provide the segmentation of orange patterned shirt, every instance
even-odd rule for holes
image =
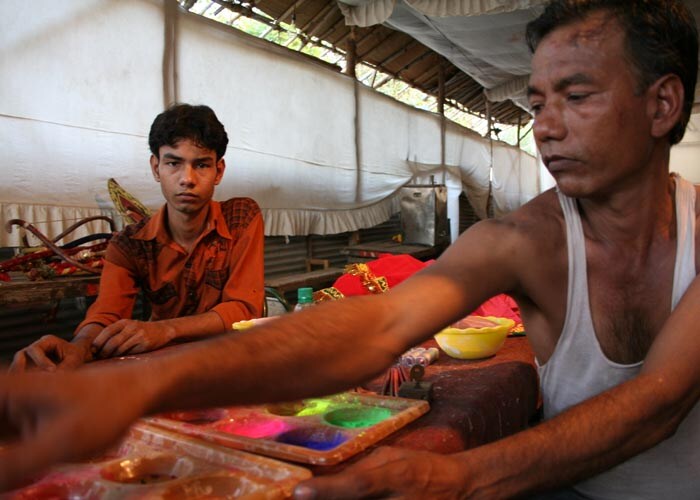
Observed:
[[[162,320],[214,311],[220,315],[227,329],[235,322],[261,316],[264,297],[264,239],[262,215],[256,202],[248,198],[234,198],[223,202],[210,202],[206,228],[197,240],[189,254],[170,237],[165,227],[165,206],[149,218],[128,226],[111,240],[106,253],[98,298],[88,311],[85,320],[77,327],[76,332],[88,323],[96,323],[106,326],[124,318],[131,318],[137,293],[141,288],[151,305],[151,321]]]

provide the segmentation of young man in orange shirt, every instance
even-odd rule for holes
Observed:
[[[261,316],[264,297],[263,257],[263,220],[258,205],[250,198],[235,198],[219,203],[212,200],[215,187],[221,181],[225,168],[224,156],[228,142],[226,131],[210,107],[182,104],[173,106],[156,117],[149,133],[150,163],[154,179],[160,183],[166,204],[152,216],[127,227],[112,239],[106,253],[99,295],[70,342],[52,335],[43,337],[15,355],[11,368],[18,370],[33,366],[43,369],[74,368],[97,357],[101,358],[154,350],[174,341],[214,335],[230,330],[232,322]],[[131,319],[135,298],[140,288],[151,303],[151,321],[145,322]]]

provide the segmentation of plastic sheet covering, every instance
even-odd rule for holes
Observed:
[[[430,176],[448,185],[448,205],[454,238],[458,233],[458,195],[463,189],[481,217],[485,217],[492,151],[488,141],[454,124],[446,125],[444,161],[442,165],[441,117],[396,102],[323,65],[182,10],[175,15],[174,45],[164,46],[164,2],[157,0],[67,0],[60,2],[7,0],[0,3],[0,18],[11,19],[0,33],[0,149],[2,222],[14,217],[49,223],[39,227],[53,237],[76,219],[113,209],[106,188],[110,176],[152,209],[163,203],[159,185],[153,181],[148,164],[147,133],[153,119],[164,107],[164,90],[175,93],[179,101],[210,104],[226,127],[231,141],[226,156],[227,170],[214,198],[221,200],[234,196],[249,196],[257,200],[263,211],[266,235],[332,234],[377,225],[398,211],[397,190],[408,182],[427,182]],[[499,166],[519,180],[502,179],[493,185],[497,206],[507,210],[537,194],[537,187],[523,179],[538,179],[537,160],[514,148],[499,145],[494,161],[513,161],[515,166]],[[0,231],[0,246],[19,245],[19,234]],[[163,70],[163,52],[174,55],[173,67]],[[77,237],[95,230],[87,226]]]
[[[524,9],[543,4],[547,0],[402,0],[408,5],[415,10],[426,16],[442,17],[453,16],[476,16],[486,14],[495,14]],[[339,4],[348,25],[369,26],[382,23],[388,19],[392,13],[397,0],[340,0]]]
[[[445,57],[484,86],[486,96],[492,103],[509,99],[528,110],[526,91],[530,68],[530,55],[524,40],[525,25],[541,12],[547,0],[340,0],[339,5],[348,25],[369,26],[382,23],[408,34]],[[682,143],[671,149],[671,169],[695,183],[700,183],[700,168],[697,161],[700,156],[700,119],[697,114],[691,119],[691,124]],[[700,1],[686,2],[696,18],[700,20]],[[553,186],[553,180],[545,173],[540,173],[542,190]],[[513,204],[504,201],[496,186],[496,206],[505,209]],[[700,87],[696,90],[695,103],[700,102]]]
[[[511,99],[526,110],[525,90],[530,69],[530,54],[524,40],[525,25],[540,13],[545,0],[460,0],[456,1],[436,0],[374,0],[366,1],[348,0],[340,4],[347,23],[368,26],[381,23],[408,34],[442,55],[486,88],[488,99],[495,101]]]

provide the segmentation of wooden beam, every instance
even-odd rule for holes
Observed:
[[[339,19],[334,23],[326,30],[317,37],[326,41],[335,30],[340,26],[345,26],[342,14]],[[338,42],[334,44],[330,42],[327,42],[334,46],[340,46]],[[347,39],[348,37],[344,35],[343,39]],[[354,25],[350,28],[356,28]]]
[[[290,17],[288,24],[291,23],[291,15],[296,12],[296,10],[300,8],[307,0],[295,0],[277,19],[278,22],[288,22],[284,20],[288,17]]]
[[[402,33],[391,30],[388,34],[384,36],[378,37],[377,43],[376,43],[371,47],[362,52],[358,53],[358,57],[362,60],[379,46],[388,40],[392,37],[396,35],[402,35]],[[364,40],[363,38],[358,44],[358,47]]]
[[[253,8],[246,7],[240,4],[235,4],[227,2],[223,0],[212,0],[212,3],[222,6],[234,12],[255,20],[263,24],[270,26],[276,27],[274,20],[258,14],[251,9]]]
[[[396,70],[396,75],[400,76],[401,75],[403,71],[407,70],[408,68],[424,59],[428,56],[432,55],[433,53],[431,50],[427,49],[427,51],[421,54],[420,53],[418,57],[416,57],[407,63],[397,71]]]
[[[391,72],[384,68],[384,65],[392,61],[398,57],[408,52],[410,46],[417,42],[413,40],[407,44],[387,57],[377,64],[380,68],[382,72],[389,74],[390,76],[385,78],[373,88],[379,88],[393,78],[399,78],[399,74],[395,72]]]
[[[309,38],[313,36],[317,36],[317,34],[322,26],[334,15],[338,15],[342,18],[343,17],[340,11],[335,2],[331,2],[326,6],[327,11],[324,15],[316,24],[311,30],[308,34]]]
[[[307,44],[311,37],[307,33],[307,29],[320,18],[326,15],[336,4],[330,3],[330,2],[300,28],[300,32],[287,43],[286,46],[289,46],[300,37],[303,37],[307,42],[301,45],[300,50]]]
[[[462,103],[467,99],[473,97],[474,92],[480,92],[482,88],[478,87],[471,87],[465,88],[460,90],[456,92],[447,92],[447,98]]]
[[[475,83],[469,76],[464,73],[460,73],[461,77],[459,78],[452,78],[450,83],[446,83],[446,92],[453,93],[461,89],[466,86]]]
[[[439,70],[439,64],[433,64],[430,68],[414,79],[416,82],[428,88],[428,86],[437,88],[438,83],[436,79],[434,86],[429,84],[434,78],[437,79],[437,75]],[[435,55],[439,58],[436,53]]]
[[[477,102],[482,103],[482,96],[483,90],[480,86],[476,86],[465,93],[464,97],[460,100],[468,109]]]
[[[360,45],[362,43],[369,37],[376,33],[381,26],[374,25],[366,28],[362,28],[355,26],[358,30],[364,30],[365,32],[364,36],[356,41],[356,45]],[[350,35],[350,30],[348,29],[346,33],[339,39],[335,43],[338,45],[342,45],[347,39]],[[344,20],[339,21],[344,23]]]
[[[466,75],[466,74],[455,66],[450,64],[450,68],[454,71],[448,78],[446,75],[446,86],[448,87],[462,80]]]
[[[393,60],[407,52],[411,46],[417,43],[415,39],[411,39],[411,41],[380,61],[378,65],[382,66],[393,61]]]

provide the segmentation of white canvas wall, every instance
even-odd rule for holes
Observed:
[[[700,113],[692,115],[683,139],[679,144],[671,148],[670,170],[677,172],[684,177],[694,183],[700,184]]]
[[[154,116],[164,108],[164,87],[181,101],[211,105],[231,136],[226,158],[228,169],[215,197],[251,196],[263,207],[266,235],[330,234],[379,224],[397,209],[394,194],[403,185],[431,174],[449,186],[453,235],[457,235],[457,197],[463,188],[478,211],[485,210],[491,164],[496,213],[507,212],[538,193],[538,169],[535,159],[513,148],[499,145],[492,148],[488,141],[452,124],[446,127],[444,167],[442,161],[440,117],[408,107],[355,83],[347,76],[198,16],[180,11],[176,16],[175,43],[166,46],[164,2],[173,0],[64,0],[60,2],[8,0],[0,2],[0,75],[0,157],[2,222],[17,217],[32,221],[42,230],[53,236],[79,218],[112,210],[105,184],[110,176],[154,209],[162,203],[159,188],[148,171],[147,133]],[[0,232],[0,246],[19,245],[19,233]],[[163,51],[174,54],[174,66],[163,69]],[[85,231],[104,230],[93,225]]]

